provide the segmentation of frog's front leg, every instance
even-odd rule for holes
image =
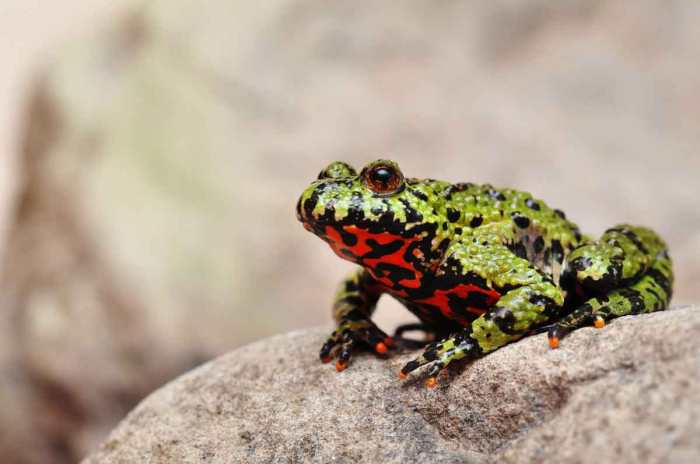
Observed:
[[[340,371],[344,370],[348,365],[352,352],[360,345],[368,346],[377,353],[382,354],[386,353],[393,340],[373,323],[370,318],[381,292],[377,290],[376,284],[370,275],[363,269],[358,269],[342,283],[336,295],[333,307],[333,314],[337,327],[320,350],[320,358],[325,364],[337,356],[336,369]]]
[[[422,366],[432,363],[426,384],[431,387],[437,384],[436,375],[455,359],[474,358],[494,350],[520,338],[558,315],[564,301],[564,294],[549,278],[534,267],[528,261],[513,254],[507,247],[492,240],[485,240],[481,237],[476,241],[456,248],[441,267],[446,279],[464,285],[484,287],[502,294],[499,300],[489,309],[461,331],[439,342],[429,345],[421,356],[406,364],[400,372],[400,378],[406,378],[407,374]]]

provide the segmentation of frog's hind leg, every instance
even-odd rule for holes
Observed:
[[[610,229],[604,233],[599,242],[582,246],[571,253],[569,263],[561,279],[572,281],[578,293],[599,295],[588,300],[559,322],[549,327],[548,334],[550,347],[557,348],[561,339],[575,329],[589,325],[602,328],[608,320],[625,315],[653,312],[665,309],[671,297],[673,276],[670,259],[665,245],[657,235],[649,229],[624,225]]]

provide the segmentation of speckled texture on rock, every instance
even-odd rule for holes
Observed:
[[[349,370],[337,375],[332,366],[319,364],[315,355],[327,329],[296,332],[264,340],[229,353],[177,379],[147,398],[122,422],[95,454],[85,460],[84,464],[142,462],[160,463],[303,462],[608,462],[699,462],[700,456],[700,312],[697,307],[683,307],[660,313],[619,319],[602,330],[582,329],[569,336],[558,351],[548,350],[544,335],[527,338],[473,363],[459,366],[437,390],[428,390],[416,379],[401,384],[395,373],[412,354],[395,355],[385,361],[369,355],[358,357]]]

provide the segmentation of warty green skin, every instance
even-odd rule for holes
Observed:
[[[426,347],[422,355],[402,368],[402,376],[429,363],[431,379],[453,360],[480,356],[528,334],[548,329],[552,347],[571,330],[624,315],[665,309],[670,299],[673,276],[665,244],[655,233],[646,228],[622,225],[610,229],[597,241],[581,235],[577,226],[566,219],[564,214],[526,192],[469,183],[454,184],[430,179],[405,179],[395,193],[379,194],[368,187],[367,173],[382,165],[401,173],[395,162],[380,159],[366,166],[360,174],[344,162],[333,162],[302,194],[297,205],[297,216],[307,229],[327,241],[338,255],[361,266],[343,283],[335,299],[334,316],[338,326],[320,352],[324,362],[336,357],[339,371],[346,367],[354,349],[364,345],[383,353],[392,340],[370,320],[380,294],[387,293],[398,299],[422,321],[422,329],[443,339]]]

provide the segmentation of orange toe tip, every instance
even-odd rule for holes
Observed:
[[[394,337],[386,337],[384,340],[384,344],[387,346],[392,346],[395,342],[393,338]]]
[[[326,364],[330,362],[333,359],[329,356],[326,356],[321,358],[322,363]]]
[[[407,374],[403,372],[399,372],[399,379],[401,380],[405,380],[407,378]]]
[[[556,349],[559,347],[560,341],[558,337],[553,337],[549,338],[549,345],[551,349]]]
[[[435,388],[438,384],[438,382],[436,378],[434,377],[429,377],[425,382],[426,387],[431,389]]]
[[[337,372],[341,372],[347,368],[347,363],[341,361],[337,361],[336,366],[335,365]]]
[[[594,327],[598,329],[604,328],[606,324],[604,319],[600,318],[596,318],[594,322]]]
[[[384,354],[388,351],[387,345],[386,344],[382,342],[378,342],[375,346],[375,350],[377,353]]]

